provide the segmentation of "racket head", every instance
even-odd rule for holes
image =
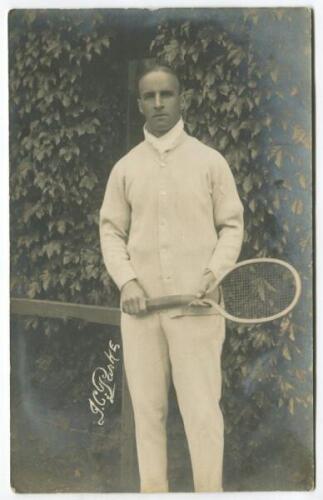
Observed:
[[[301,279],[295,268],[287,262],[279,259],[269,258],[257,258],[240,262],[223,274],[216,285],[221,287],[223,298],[222,305],[214,305],[224,317],[235,322],[250,324],[268,322],[282,317],[290,312],[298,302],[301,292]]]

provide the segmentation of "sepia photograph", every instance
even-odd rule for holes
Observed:
[[[314,169],[313,10],[305,7],[174,8],[14,9],[8,13],[9,85],[10,235],[10,460],[11,488],[18,493],[125,493],[309,491],[315,489],[314,431]]]

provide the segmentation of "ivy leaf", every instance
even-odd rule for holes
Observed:
[[[39,283],[34,281],[30,285],[27,292],[27,296],[30,298],[35,298],[35,297],[39,292],[40,294],[40,287]]]
[[[294,85],[291,89],[290,91],[290,95],[293,96],[297,96],[299,94],[299,90],[298,86]]]
[[[270,73],[271,79],[272,77],[273,82],[277,83],[278,77],[278,67],[275,67]]]
[[[19,173],[20,176],[21,174],[21,178],[24,179],[27,177],[28,173],[32,171],[32,166],[31,162],[27,161],[28,160],[24,160],[18,165],[17,169]]]
[[[214,84],[215,80],[215,76],[214,72],[210,71],[208,71],[206,77],[206,84],[210,87]]]
[[[208,96],[211,101],[214,102],[217,100],[218,93],[217,93],[216,89],[211,89],[213,90],[209,90],[207,93]]]
[[[290,325],[289,332],[289,338],[293,341],[295,341],[294,329],[293,325]]]
[[[218,129],[218,126],[215,124],[209,124],[208,127],[209,132],[211,137],[213,138],[215,135]]]
[[[223,135],[220,140],[219,143],[219,149],[222,151],[224,151],[226,147],[229,143],[229,139],[228,139],[227,135]]]
[[[246,194],[247,194],[252,190],[253,186],[251,175],[250,173],[244,180],[243,183],[243,189]]]
[[[296,199],[295,199],[292,205],[292,212],[296,215],[301,215],[303,212],[303,204],[302,200]]]
[[[235,141],[238,139],[239,135],[239,129],[237,128],[232,128],[231,130],[231,134]]]
[[[220,85],[219,88],[220,93],[225,96],[228,96],[230,89],[229,85],[225,83],[225,84]]]
[[[258,156],[258,152],[259,153],[257,148],[256,147],[252,147],[250,153],[251,151],[251,157],[253,160]]]
[[[173,39],[165,48],[167,56],[169,63],[172,63],[175,59],[178,53],[178,46],[179,44],[177,40]]]
[[[224,69],[223,64],[216,64],[215,69],[215,73],[216,71],[217,77],[221,80],[225,79],[224,78]]]
[[[108,36],[104,36],[101,40],[102,45],[103,45],[107,48],[111,47],[110,46],[110,38]]]
[[[86,188],[91,191],[96,184],[97,184],[97,180],[96,178],[85,175],[81,180],[80,185],[80,187],[82,187]]]
[[[61,249],[61,243],[56,241],[52,241],[45,245],[44,246],[44,250],[48,257],[49,258],[50,258],[55,254],[59,254]]]
[[[300,174],[299,177],[299,182],[300,186],[304,189],[307,189],[306,179],[304,175],[302,174]]]
[[[311,141],[305,130],[298,124],[293,127],[293,129],[292,140],[299,144],[303,145],[306,149],[311,149]]]
[[[58,220],[57,226],[58,232],[61,234],[65,234],[66,230],[66,225],[65,221],[61,220],[59,222]]]
[[[249,207],[252,212],[255,213],[256,209],[256,203],[255,199],[252,199],[248,204]]]
[[[50,277],[48,270],[47,270],[41,275],[42,281],[42,285],[44,290],[47,291],[51,280]]]
[[[285,344],[282,350],[282,352],[283,356],[286,360],[291,361],[292,358],[291,357],[287,344]]]
[[[265,301],[265,290],[264,286],[262,282],[259,282],[258,285],[257,290],[260,298],[264,303]]]
[[[69,107],[71,103],[71,100],[69,96],[65,95],[64,94],[62,101],[63,106],[65,107]]]
[[[278,194],[276,192],[273,200],[273,207],[277,210],[281,209],[280,208],[280,199]]]
[[[283,153],[281,148],[277,148],[275,158],[275,163],[278,168],[281,168],[283,159]]]

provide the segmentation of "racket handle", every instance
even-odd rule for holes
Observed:
[[[197,301],[196,296],[192,295],[173,295],[167,296],[158,297],[146,300],[146,307],[148,312],[151,312],[159,310],[164,309],[175,307],[181,307],[189,305],[192,302]],[[206,307],[210,307],[210,305],[206,305]]]

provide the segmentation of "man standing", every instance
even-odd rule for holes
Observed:
[[[212,308],[195,307],[175,308],[152,313],[146,311],[145,298],[177,294],[194,294],[201,299],[211,289],[220,275],[237,261],[243,237],[243,210],[232,174],[224,158],[218,152],[185,133],[181,116],[181,92],[179,80],[174,72],[166,66],[154,66],[140,76],[138,107],[146,120],[143,141],[117,162],[110,175],[100,215],[100,234],[102,251],[107,270],[121,291],[122,320],[121,325],[125,369],[134,411],[141,492],[168,492],[166,426],[169,382],[172,375],[188,442],[192,465],[195,492],[222,491],[223,420],[219,403],[221,395],[221,354],[225,333],[224,319]]]

